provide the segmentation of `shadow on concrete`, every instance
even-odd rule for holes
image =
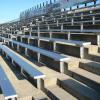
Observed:
[[[83,69],[98,75],[100,75],[100,63],[96,62],[91,62],[93,61],[86,63],[85,64],[80,62],[79,67]]]
[[[91,99],[95,100],[99,100],[100,98],[100,93],[94,90],[86,85],[79,83],[79,82],[72,79],[60,80],[58,78],[58,80],[57,84],[65,90],[69,92],[71,94],[76,97],[80,100],[84,100],[82,99],[87,100],[93,100]]]

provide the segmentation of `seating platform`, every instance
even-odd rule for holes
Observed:
[[[24,74],[23,71],[27,72],[30,76],[31,78],[32,76],[32,78],[37,80],[37,87],[40,88],[41,88],[41,81],[40,83],[41,78],[44,78],[46,76],[44,74],[36,69],[27,62],[26,62],[17,55],[10,49],[6,46],[4,45],[0,45],[0,49],[7,54],[5,55],[9,57],[12,59],[12,63],[15,62],[19,65],[21,69],[21,73]]]
[[[0,41],[4,43],[8,42],[9,39],[4,37],[0,36]]]
[[[2,67],[1,66],[4,66],[1,64],[0,63],[0,85],[2,92],[4,95],[5,100],[7,100],[12,99],[10,100],[17,98],[18,96],[12,85],[9,80]]]

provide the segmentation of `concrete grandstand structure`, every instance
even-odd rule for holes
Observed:
[[[80,3],[79,3],[70,7],[70,9],[62,11],[57,9],[57,11],[54,10],[48,13],[41,13],[41,14],[23,18],[20,15],[20,20],[13,21],[2,24],[0,24],[0,81],[0,85],[1,89],[0,96],[0,100],[58,100],[100,100],[100,4],[96,3],[96,0],[90,0],[87,2],[86,0],[81,4],[85,7],[80,7]],[[92,5],[87,6],[88,2],[93,2]],[[50,4],[52,5],[51,0],[50,0]],[[73,6],[77,6],[74,9]],[[56,1],[54,0],[54,4]]]

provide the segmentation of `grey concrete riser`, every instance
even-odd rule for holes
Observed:
[[[84,35],[80,34],[82,35],[78,34],[71,34],[71,39],[74,40],[87,41],[92,43],[90,44],[97,45],[97,36],[95,35]]]
[[[100,63],[100,56],[89,54],[89,59],[93,61],[95,61]]]
[[[54,61],[54,60],[44,56],[42,56],[41,61],[42,62],[48,66],[50,68],[59,72],[60,72],[60,63],[58,61]],[[45,63],[45,61],[46,61],[46,62]]]
[[[79,65],[79,67],[83,69],[93,73],[99,75],[100,75],[100,68],[98,66],[97,68],[95,64],[95,66],[91,64],[93,63],[91,62],[90,61],[91,65],[84,63],[80,62]],[[99,65],[99,64],[98,63],[98,65]]]
[[[68,39],[68,35],[66,34],[52,34],[53,39],[54,38],[67,39]]]
[[[32,100],[51,100],[47,98],[45,98],[37,99],[39,98],[36,99],[32,98]]]
[[[36,33],[31,33],[32,36],[38,36],[38,34]],[[26,35],[26,34],[25,33],[25,35]],[[28,35],[29,35],[29,34],[28,33]]]
[[[38,41],[36,40],[30,40],[30,45],[38,46]]]
[[[68,70],[66,74],[81,82],[92,88],[97,91],[100,92],[100,84],[94,81],[87,78],[76,73],[69,70]]]
[[[40,41],[40,47],[42,47],[44,49],[49,50],[53,50],[53,42],[48,42]]]
[[[85,59],[89,59],[93,61],[100,62],[100,56],[96,55],[92,55],[92,52],[90,55],[91,50],[90,52],[88,48],[85,48],[84,51],[84,57]],[[96,53],[96,52],[95,51],[95,53]]]
[[[57,44],[57,46],[56,51],[69,55],[77,57],[80,57],[80,48],[75,46],[71,46],[59,44]]]
[[[45,88],[45,92],[48,97],[52,100],[61,100],[55,96],[52,92]]]
[[[100,54],[100,48],[99,46],[98,51]]]
[[[59,84],[58,85],[66,91],[68,92],[80,100],[96,100],[96,98],[92,97],[87,93],[86,94],[85,88],[87,91],[87,88],[90,92],[91,90],[91,89],[87,87],[86,87],[82,84],[76,81],[72,80],[68,80],[66,81],[71,81],[66,83],[67,82],[63,82],[67,80],[60,81],[62,80],[58,80],[59,82]],[[94,92],[94,90],[91,91],[95,93],[96,93],[98,99],[99,98],[100,98],[98,93],[96,92]],[[70,84],[72,84],[76,86],[77,87],[74,87],[71,85]],[[82,89],[83,87],[83,91]],[[70,82],[71,82],[72,83],[70,83]],[[91,95],[92,95],[92,94],[91,93]]]
[[[49,37],[51,36],[47,33],[43,33],[39,35],[42,37]]]
[[[28,39],[26,38],[22,38],[23,43],[28,43]]]
[[[61,83],[60,85],[63,89],[67,91],[71,94],[76,97],[80,100],[88,100],[90,99],[86,97],[81,94],[79,93],[81,92],[74,91],[72,88]]]
[[[37,100],[51,100],[47,98],[42,98],[44,99],[34,99]]]

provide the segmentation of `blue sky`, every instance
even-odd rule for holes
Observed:
[[[34,6],[41,3],[40,2],[42,3],[44,1],[46,2],[47,0],[0,0],[0,23],[1,23],[15,19],[19,17],[20,12],[22,12],[22,11]]]
[[[0,0],[0,23],[1,23],[5,22],[10,21],[19,17],[20,12],[21,12],[31,7],[35,7],[34,6],[41,3],[45,1],[45,2],[49,0]],[[100,3],[100,0],[98,0],[99,1]]]

